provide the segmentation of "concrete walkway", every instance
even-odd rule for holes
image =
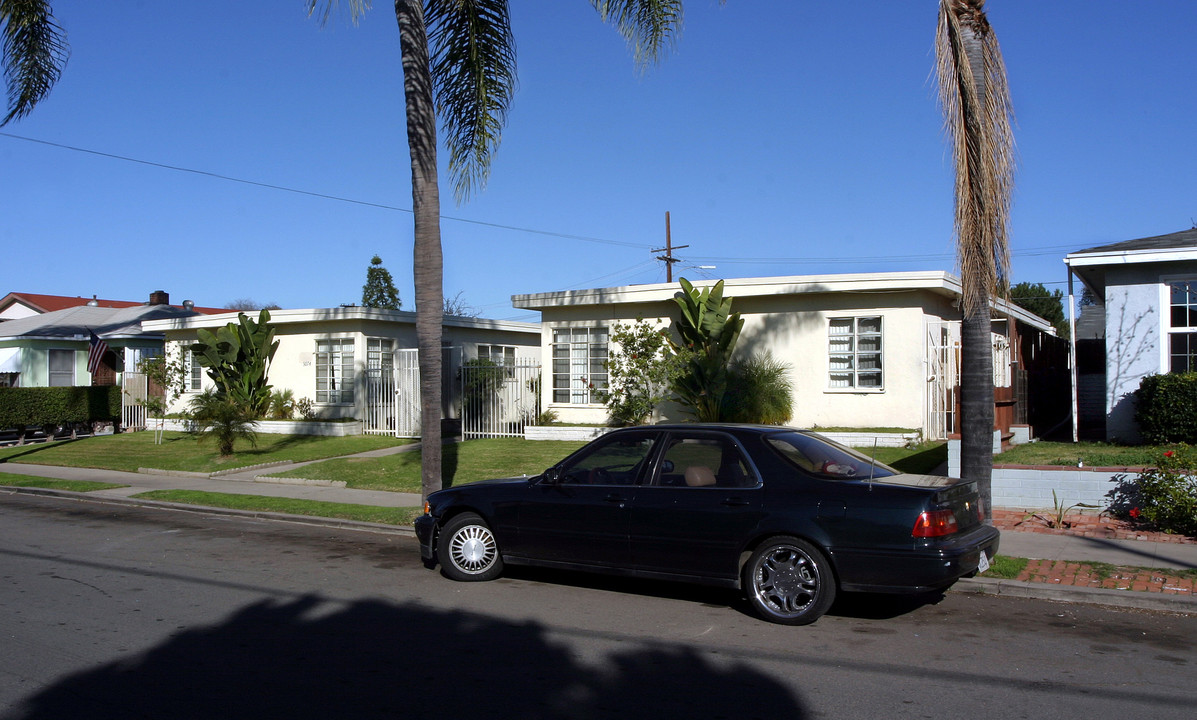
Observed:
[[[300,464],[262,467],[210,477],[202,474],[146,471],[138,473],[0,462],[0,486],[4,486],[3,473],[11,473],[71,480],[86,480],[122,484],[128,487],[84,493],[6,487],[7,492],[23,492],[85,500],[133,503],[148,506],[164,506],[182,510],[251,516],[286,521],[353,527],[371,531],[413,535],[411,528],[329,519],[184,506],[131,498],[139,493],[161,489],[184,489],[233,494],[246,494],[387,507],[420,507],[420,495],[350,489],[316,481],[265,477],[267,473],[277,473]],[[1000,551],[1001,555],[1055,561],[1074,561],[1104,563],[1111,565],[1182,570],[1197,570],[1197,544],[1092,538],[1005,529],[1002,533]],[[959,581],[953,590],[1197,613],[1197,595],[1192,594],[1192,578],[1188,578],[1188,589],[1176,592],[1176,584],[1160,583],[1171,590],[1151,591],[1114,590],[1065,584],[1061,574],[1043,576],[1039,582],[978,578]],[[361,453],[365,458],[408,451],[418,446],[410,445]]]

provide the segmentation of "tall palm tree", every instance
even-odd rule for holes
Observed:
[[[7,90],[8,111],[0,122],[1,127],[30,113],[35,105],[47,96],[59,77],[69,54],[64,31],[55,23],[49,1],[44,0],[0,0],[0,34],[2,38],[0,53]]]
[[[963,479],[977,481],[985,507],[990,507],[991,494],[994,397],[990,299],[1008,284],[1009,268],[1008,230],[1014,166],[1011,102],[1000,48],[983,9],[985,0],[940,0],[936,48],[937,74],[945,121],[952,142],[955,171],[955,228],[962,283],[961,474]]]
[[[437,117],[442,121],[456,198],[460,203],[486,184],[492,154],[497,148],[515,86],[515,49],[510,27],[507,0],[394,0],[400,35],[415,224],[413,263],[421,395],[422,491],[424,497],[441,487],[441,342],[443,315],[443,259],[439,225],[440,207],[437,162]],[[612,24],[628,41],[639,65],[654,63],[673,40],[682,18],[682,0],[589,0],[604,22]],[[309,12],[323,5],[325,20],[338,0],[307,0]],[[355,20],[368,5],[368,0],[348,0]]]

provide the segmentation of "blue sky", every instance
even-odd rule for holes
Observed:
[[[674,273],[692,278],[954,269],[951,163],[931,75],[936,0],[863,0],[850,15],[841,3],[811,0],[691,0],[676,50],[647,73],[637,73],[622,37],[599,21],[585,0],[517,0],[511,4],[521,81],[487,188],[464,205],[455,204],[447,175],[441,173],[446,296],[458,294],[487,317],[537,319],[510,306],[511,294],[665,281],[664,269],[650,251],[663,246],[667,210],[680,259]],[[73,53],[60,83],[31,116],[0,129],[0,294],[15,291],[137,300],[158,289],[209,307],[246,297],[287,307],[324,307],[359,302],[369,260],[377,252],[395,277],[405,309],[413,309],[411,202],[397,31],[390,3],[379,1],[356,28],[342,15],[324,28],[305,16],[303,0],[103,3],[59,0],[53,4]],[[1197,4],[1187,0],[990,0],[987,10],[1005,54],[1016,113],[1019,165],[1012,225],[1013,279],[1065,289],[1064,254],[1077,249],[1190,228],[1197,219],[1197,42]]]

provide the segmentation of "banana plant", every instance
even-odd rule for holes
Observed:
[[[269,321],[269,312],[263,308],[256,322],[240,312],[237,323],[229,323],[213,332],[203,328],[198,331],[198,342],[190,347],[197,362],[204,367],[220,393],[258,417],[264,416],[269,407],[272,386],[267,383],[268,369],[279,344],[274,338],[275,330]]]
[[[674,299],[680,310],[680,318],[673,324],[680,340],[671,340],[674,352],[684,360],[684,371],[672,383],[672,389],[678,400],[699,422],[719,422],[723,397],[727,387],[729,362],[744,323],[739,313],[732,312],[732,298],[723,296],[724,283],[721,279],[714,286],[698,291],[686,278],[680,278],[681,291],[675,294]]]

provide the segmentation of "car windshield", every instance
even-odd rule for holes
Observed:
[[[796,432],[785,432],[768,435],[767,443],[790,463],[808,473],[828,479],[842,479],[879,478],[900,474],[897,470],[874,460],[854,450],[812,433]]]

